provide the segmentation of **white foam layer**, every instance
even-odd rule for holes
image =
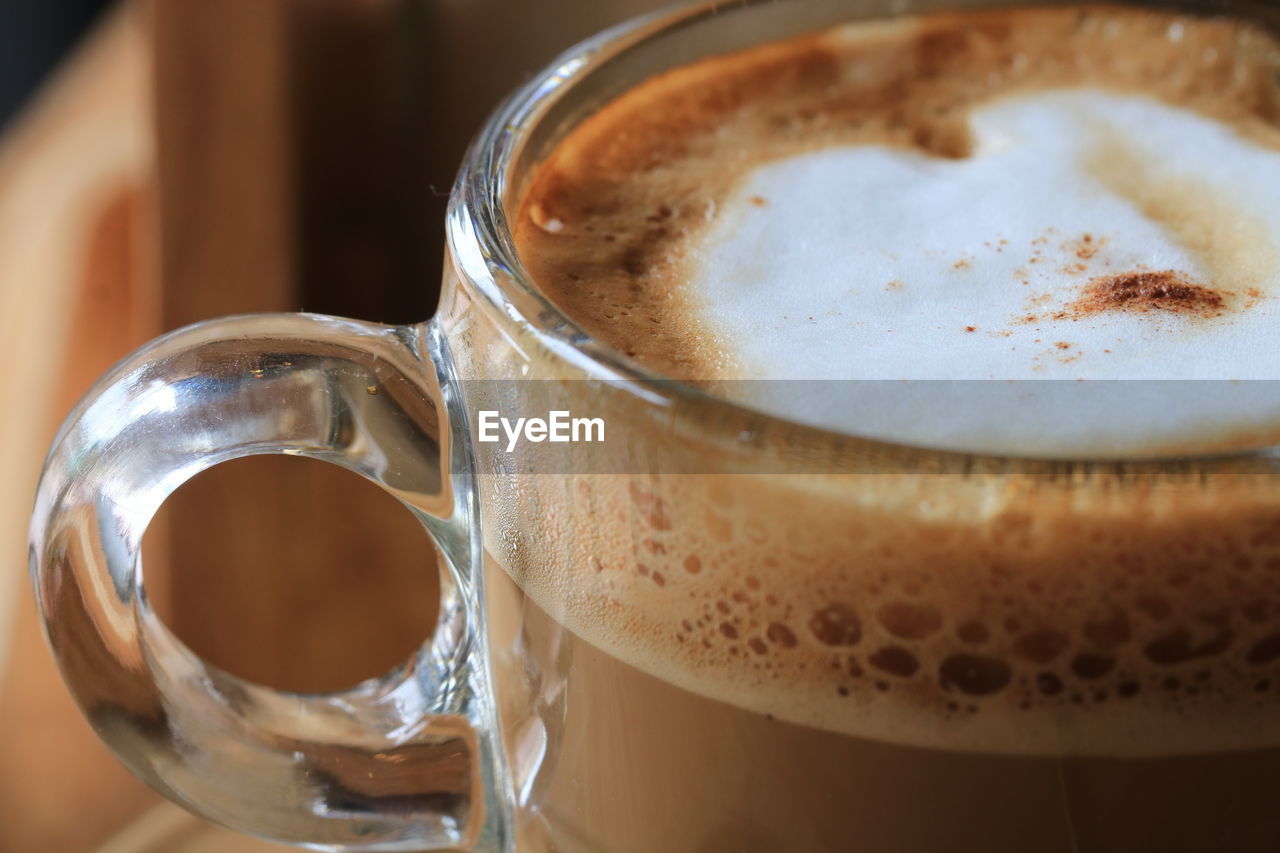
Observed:
[[[696,258],[689,292],[704,321],[732,344],[742,379],[1019,380],[1025,381],[922,386],[904,393],[900,383],[849,386],[846,393],[815,394],[780,383],[737,385],[753,404],[823,426],[914,443],[1033,453],[1124,453],[1206,442],[1280,425],[1280,393],[1246,382],[1197,387],[1194,383],[1073,390],[1024,380],[1280,380],[1280,250],[1280,154],[1207,117],[1148,99],[1093,90],[1069,90],[1002,100],[977,111],[972,118],[974,154],[963,160],[942,160],[909,150],[869,147],[827,149],[758,167],[732,194]],[[1092,283],[1131,273],[1169,271],[1202,288],[1221,304],[1085,311],[1079,305]]]

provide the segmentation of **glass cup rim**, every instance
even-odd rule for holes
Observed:
[[[519,258],[507,215],[511,180],[525,142],[556,103],[603,66],[630,49],[707,18],[778,4],[778,0],[702,0],[667,8],[621,22],[571,46],[504,99],[490,115],[468,149],[450,195],[445,229],[450,258],[458,267],[464,287],[483,298],[500,322],[534,337],[559,360],[593,378],[603,379],[663,406],[681,402],[713,407],[740,419],[783,424],[792,433],[824,446],[851,446],[891,456],[928,457],[945,468],[1007,470],[1024,466],[1123,466],[1140,468],[1237,461],[1242,458],[1267,459],[1266,470],[1272,470],[1271,460],[1280,459],[1280,446],[1271,444],[1225,451],[1088,456],[1042,455],[972,451],[893,441],[819,426],[741,404],[655,370],[599,340],[542,293]],[[849,10],[848,20],[919,13],[956,7],[1039,6],[1068,5],[1077,0],[875,0]],[[1220,12],[1237,4],[1233,0],[1163,0],[1165,8]],[[1242,0],[1239,11],[1245,15],[1253,8],[1251,0]],[[806,0],[787,0],[782,5],[797,6]]]

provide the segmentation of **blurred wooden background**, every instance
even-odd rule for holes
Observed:
[[[26,520],[41,460],[58,422],[95,377],[125,353],[163,331],[221,314],[302,309],[395,323],[424,320],[434,307],[441,263],[445,198],[465,145],[500,97],[562,49],[609,24],[662,5],[654,0],[566,0],[551,8],[518,0],[218,0],[153,0],[118,8],[0,142],[0,332],[16,365],[0,377],[0,393],[9,405],[0,425],[5,482],[0,500],[0,638],[0,853],[87,853],[158,800],[109,757],[73,707],[40,637],[24,568]],[[166,621],[198,654],[240,676],[293,691],[335,689],[379,673],[402,659],[429,634],[435,618],[435,553],[415,521],[388,496],[350,474],[304,459],[261,457],[217,467],[178,490],[148,533],[144,558],[149,595]]]

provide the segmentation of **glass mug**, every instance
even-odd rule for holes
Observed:
[[[1280,672],[1271,575],[1280,563],[1280,497],[1274,453],[1131,461],[1000,458],[872,441],[767,416],[658,375],[594,340],[537,292],[513,247],[508,221],[534,166],[592,109],[650,75],[682,63],[848,20],[1000,3],[746,1],[661,13],[607,32],[566,53],[501,107],[471,148],[452,196],[443,297],[434,320],[396,329],[313,315],[250,316],[207,322],[160,338],[114,368],[72,412],[49,457],[32,522],[31,566],[51,646],[77,702],[118,757],[158,791],[210,820],[258,837],[333,850],[749,850],[999,851],[1280,849],[1272,804],[1280,777]],[[375,481],[417,514],[437,545],[443,590],[436,634],[402,667],[340,694],[294,695],[247,683],[203,663],[158,622],[144,595],[138,544],[157,507],[184,480],[220,461],[265,452],[326,459]],[[602,420],[607,441],[569,446],[478,441],[477,415],[488,409],[513,417],[560,409]],[[1254,681],[1248,702],[1210,681],[1224,671]],[[1245,7],[1206,2],[1181,5],[1202,11]],[[1275,24],[1276,10],[1257,4],[1249,11]]]

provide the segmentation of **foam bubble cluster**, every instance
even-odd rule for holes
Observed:
[[[956,749],[1036,754],[1146,755],[1221,750],[1280,741],[1280,498],[1267,480],[1249,475],[1216,483],[1154,479],[1074,491],[1063,483],[997,478],[774,475],[773,476],[545,477],[488,479],[487,503],[518,516],[539,505],[543,528],[491,537],[489,549],[539,605],[580,635],[632,664],[690,690],[783,719],[877,740]],[[601,521],[585,532],[582,517]]]

